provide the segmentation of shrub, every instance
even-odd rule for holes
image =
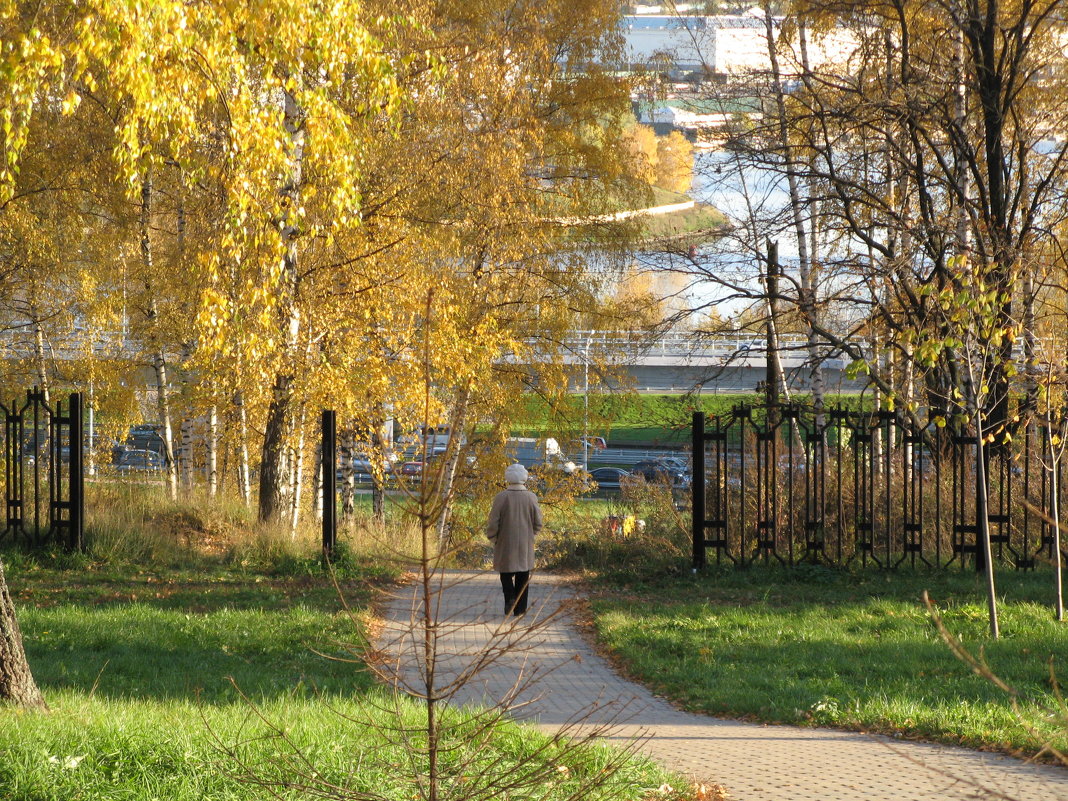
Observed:
[[[593,571],[608,577],[621,572],[633,578],[680,571],[690,553],[688,518],[679,511],[673,490],[665,484],[636,481],[625,489],[620,499],[591,510],[581,508],[548,526],[539,543],[539,557],[546,567],[569,570]]]

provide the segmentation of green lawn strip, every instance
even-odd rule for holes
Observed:
[[[83,692],[53,693],[51,715],[22,715],[0,710],[0,792],[5,801],[67,801],[71,799],[203,801],[258,799],[267,797],[261,789],[240,780],[238,763],[223,751],[232,749],[261,776],[297,778],[294,752],[258,716],[284,727],[287,736],[311,759],[320,778],[355,792],[373,792],[387,798],[410,799],[416,792],[407,754],[370,721],[384,722],[381,709],[394,701],[375,692],[275,698],[258,704],[255,711],[241,703],[198,704],[188,699],[163,700],[87,698]],[[446,768],[462,757],[475,759],[468,772],[449,779],[448,797],[462,797],[464,782],[485,781],[484,770],[500,776],[516,766],[547,739],[535,731],[509,724],[501,727],[488,744],[477,750],[456,750],[455,738],[446,738]],[[578,782],[597,774],[611,759],[608,749],[592,748],[580,754],[562,755],[552,748],[546,751],[538,766],[550,763],[553,786],[547,797],[567,798]],[[639,798],[670,778],[644,760],[631,760],[604,788],[604,796]],[[406,725],[417,725],[422,710],[406,700],[401,705]],[[282,797],[307,798],[308,794],[294,791]]]
[[[692,437],[689,427],[668,427],[620,423],[607,428],[591,429],[590,433],[594,436],[604,436],[612,447],[624,445],[674,446],[679,447],[689,445]],[[513,436],[540,438],[551,435],[553,431],[547,426],[541,427],[527,427],[513,432]],[[577,453],[581,451],[581,443],[568,443],[567,451]]]
[[[709,394],[697,396],[680,394],[638,394],[590,395],[588,415],[584,409],[584,397],[580,394],[569,396],[554,409],[549,407],[542,398],[531,396],[524,399],[525,406],[524,423],[512,432],[513,436],[566,436],[568,450],[576,446],[571,440],[581,436],[584,420],[588,420],[588,433],[606,437],[611,445],[649,445],[684,446],[690,443],[693,411],[701,410],[709,417],[729,417],[737,406],[753,406],[752,419],[759,424],[763,423],[762,397],[754,394]],[[828,396],[827,406],[854,409],[863,408],[869,401],[858,395]],[[808,396],[798,395],[793,399],[802,405],[809,402]]]
[[[620,658],[630,673],[691,711],[768,722],[828,726],[888,733],[984,748],[1035,753],[1040,745],[1019,722],[1006,695],[955,658],[938,635],[919,597],[925,587],[943,610],[945,625],[975,652],[982,648],[993,671],[1022,693],[1021,714],[1060,749],[1068,747],[1066,723],[1050,721],[1041,706],[1058,707],[1050,680],[1049,659],[1064,674],[1068,658],[1068,628],[1054,621],[1048,605],[1051,577],[1042,573],[1001,575],[1003,640],[988,642],[982,587],[974,574],[856,574],[801,570],[802,576],[787,571],[754,569],[609,590],[593,604],[599,639]]]
[[[8,573],[32,670],[53,711],[43,716],[0,707],[0,797],[8,801],[63,801],[67,799],[231,801],[266,797],[262,790],[233,776],[237,764],[220,749],[234,748],[262,774],[294,778],[293,754],[254,712],[279,725],[311,756],[321,777],[357,791],[373,791],[397,800],[411,798],[416,789],[406,754],[375,725],[397,719],[382,714],[394,701],[375,684],[362,664],[331,660],[328,656],[350,656],[342,644],[361,640],[364,614],[373,586],[361,578],[342,578],[342,585],[356,613],[356,623],[343,612],[335,589],[327,576],[283,577],[222,569],[157,571],[112,567],[72,570],[43,567],[29,560]],[[546,741],[536,733],[509,723],[473,754],[486,771],[506,772]],[[567,757],[547,750],[536,762],[551,767],[553,787],[547,798],[566,797],[583,778],[598,774],[609,758],[607,749],[590,749]],[[632,760],[606,789],[634,799],[674,778],[643,760]],[[400,715],[411,725],[424,714],[419,705],[403,700]],[[455,783],[478,780],[478,766],[467,776],[454,776]],[[461,752],[447,752],[446,765]],[[282,797],[308,797],[295,791]]]

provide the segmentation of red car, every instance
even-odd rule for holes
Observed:
[[[400,470],[401,475],[408,476],[416,476],[421,474],[424,466],[422,461],[410,461],[402,464]]]
[[[424,468],[424,461],[420,459],[416,458],[403,463],[400,467],[400,474],[406,476],[413,476],[422,475]],[[427,463],[432,463],[442,457],[446,453],[446,448],[442,446],[437,446],[432,449],[428,449],[426,460]],[[418,456],[418,451],[413,455]]]

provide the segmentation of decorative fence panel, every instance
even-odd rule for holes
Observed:
[[[36,546],[56,542],[72,549],[81,549],[84,529],[84,455],[81,393],[73,393],[65,405],[61,399],[50,404],[44,392],[36,388],[27,391],[25,401],[0,402],[0,412],[4,417],[3,459],[4,465],[5,525],[0,534],[0,540],[9,537],[16,541]]]
[[[993,559],[1022,570],[1055,558],[1050,512],[1053,486],[1063,486],[1064,467],[1044,451],[1045,431],[1036,425],[1023,426],[1010,443],[984,448],[988,495],[985,511],[978,488],[977,449],[973,434],[933,413],[928,422],[918,426],[890,411],[866,412],[830,409],[819,419],[809,410],[789,406],[780,408],[778,419],[768,423],[761,410],[739,405],[730,415],[706,419],[701,412],[693,416],[693,562],[696,569],[711,560],[744,565],[756,562],[854,564],[893,568],[903,565],[937,567],[983,565],[980,519],[988,518]]]

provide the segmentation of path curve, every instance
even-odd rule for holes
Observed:
[[[724,785],[737,801],[961,801],[968,799],[1012,798],[1021,801],[1065,801],[1068,797],[1068,769],[1028,764],[1013,758],[945,746],[899,741],[884,737],[835,730],[751,724],[681,712],[640,685],[621,679],[582,637],[567,610],[575,589],[565,580],[548,574],[534,574],[530,609],[524,623],[517,625],[502,615],[500,584],[495,572],[443,571],[435,576],[441,588],[438,598],[441,639],[439,671],[446,677],[470,666],[479,650],[498,641],[520,646],[482,670],[457,698],[458,703],[491,703],[504,696],[520,676],[540,673],[537,685],[517,697],[511,715],[550,731],[572,722],[579,710],[589,710],[588,723],[613,722],[614,728],[606,739],[624,744],[641,738],[640,750],[666,767],[699,780]],[[396,592],[386,607],[377,647],[398,672],[410,680],[417,672],[411,623],[416,612],[416,585],[408,584]]]

